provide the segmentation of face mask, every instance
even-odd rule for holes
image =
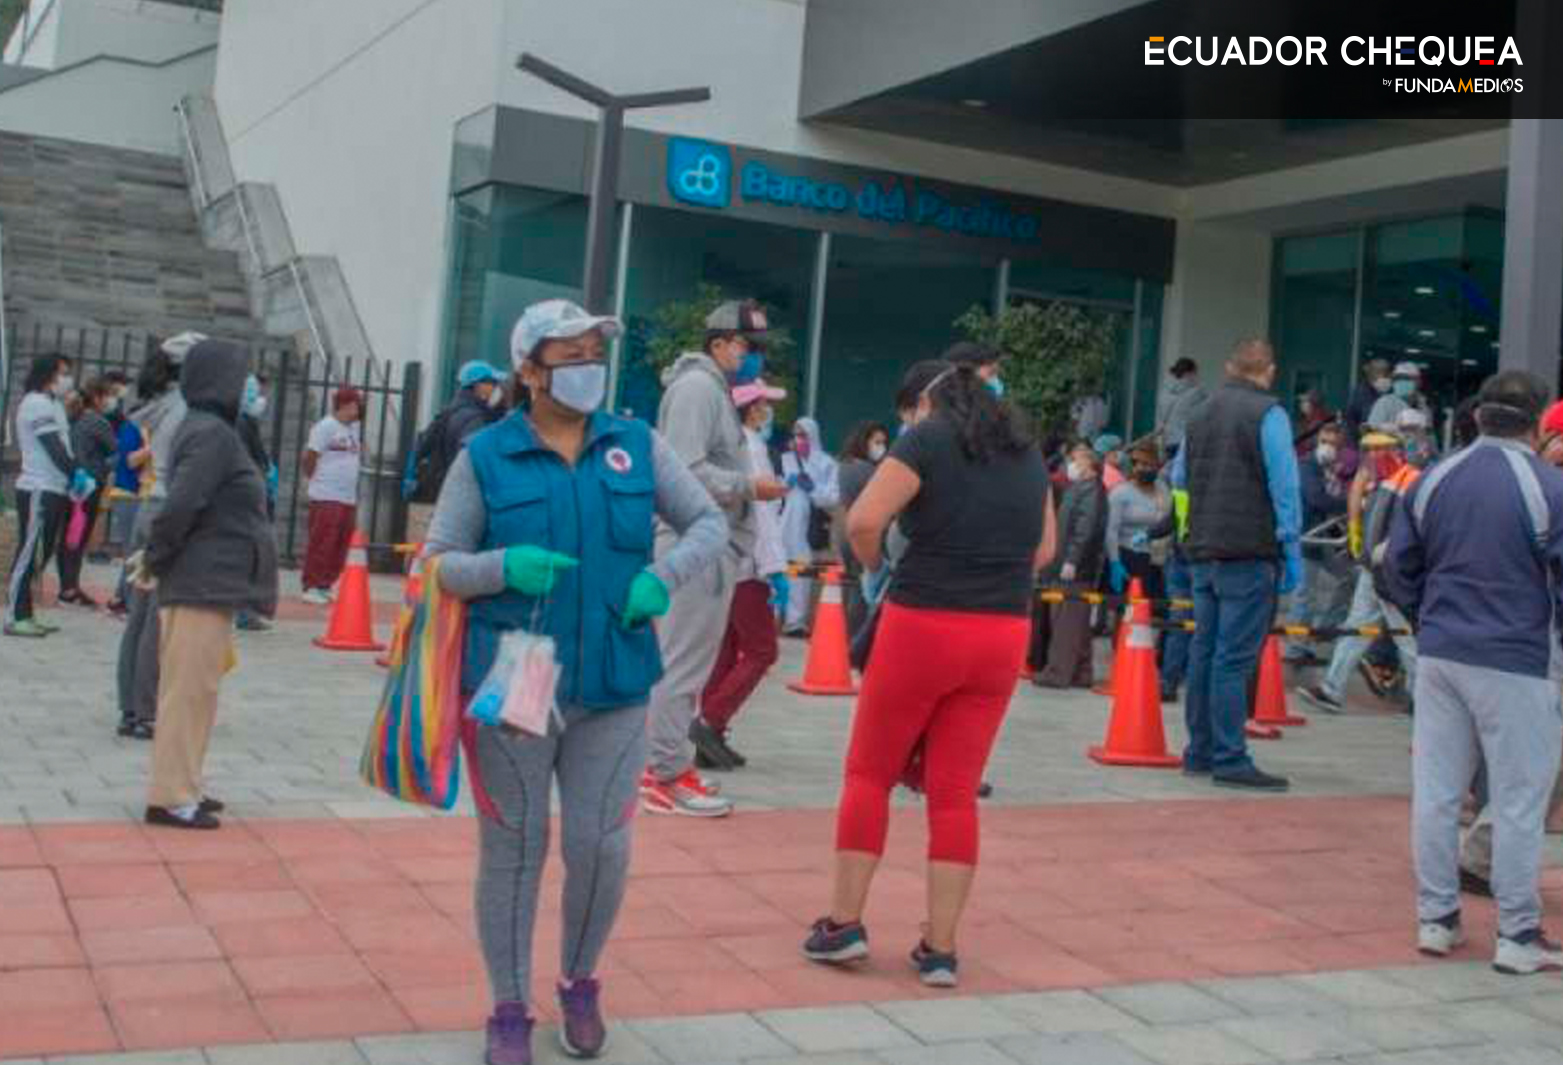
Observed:
[[[987,381],[987,386],[997,399],[1003,399],[1006,392],[1005,384],[1000,377],[995,376]]]
[[[266,412],[268,405],[267,397],[263,395],[257,395],[246,403],[245,414],[254,419],[260,419]]]
[[[550,370],[549,394],[559,404],[582,415],[589,415],[600,407],[605,397],[607,378],[607,365],[602,362],[591,362],[558,367]]]
[[[1155,483],[1157,476],[1157,471],[1146,469],[1139,469],[1134,471],[1134,479],[1139,483],[1143,485],[1149,485]]]
[[[486,401],[486,405],[491,409],[500,407],[504,399],[503,392],[496,384],[491,390]]]
[[[1393,452],[1383,452],[1373,458],[1375,476],[1381,481],[1392,478],[1404,466],[1404,461],[1401,456]]]
[[[103,409],[103,413],[108,414],[113,414],[119,409],[120,401],[118,396],[110,396],[105,403]]]
[[[806,437],[796,437],[794,441],[794,451],[799,458],[805,460],[810,456],[811,450],[811,441]]]
[[[69,375],[62,375],[56,379],[52,389],[53,394],[57,398],[63,398],[71,392],[75,386],[75,382],[73,377]]]
[[[1071,461],[1066,464],[1066,476],[1069,481],[1074,482],[1082,480],[1085,476],[1086,470],[1082,463]]]
[[[737,369],[729,377],[733,385],[741,385],[751,383],[760,377],[764,367],[764,360],[761,354],[751,351],[744,354]]]
[[[868,456],[872,462],[877,463],[883,460],[887,452],[886,445],[877,443],[872,445],[868,449]]]
[[[756,430],[762,441],[768,441],[772,434],[774,428],[775,418],[774,412],[768,412]]]
[[[1315,455],[1318,462],[1322,465],[1328,465],[1334,462],[1337,456],[1337,450],[1333,445],[1321,444],[1315,448]]]
[[[1409,379],[1398,379],[1393,381],[1392,386],[1395,395],[1401,398],[1408,398],[1414,395],[1417,390],[1417,382]]]
[[[1391,389],[1391,380],[1388,378],[1378,378],[1372,381],[1372,386],[1376,392],[1381,394],[1386,393]]]

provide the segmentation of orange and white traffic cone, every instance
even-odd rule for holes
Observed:
[[[1254,711],[1250,724],[1265,729],[1274,729],[1278,726],[1293,727],[1307,725],[1307,719],[1290,713],[1287,702],[1279,640],[1274,634],[1267,637],[1261,654]]]
[[[1151,609],[1136,580],[1131,585],[1131,614],[1114,669],[1114,702],[1104,745],[1089,748],[1088,754],[1093,760],[1106,765],[1164,768],[1181,767],[1182,759],[1168,751],[1163,724],[1154,630],[1151,623]]]
[[[373,609],[367,555],[368,541],[362,531],[355,531],[351,541],[347,564],[340,582],[338,596],[333,606],[326,634],[313,642],[320,648],[343,651],[383,651],[385,646],[375,640],[372,627]]]
[[[821,594],[817,607],[803,677],[787,685],[792,691],[809,695],[855,695],[857,690],[850,667],[848,633],[842,594],[840,567],[831,567],[823,572]]]

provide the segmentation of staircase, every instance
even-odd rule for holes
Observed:
[[[192,207],[185,172],[177,157],[0,132],[0,234],[3,238],[5,321],[24,335],[33,326],[168,335],[189,329],[244,342],[261,340],[265,331],[251,314],[249,289],[237,254],[208,247]]]

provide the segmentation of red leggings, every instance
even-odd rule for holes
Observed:
[[[854,719],[837,824],[836,850],[883,854],[888,825],[890,795],[920,738],[924,742],[923,769],[929,828],[929,860],[975,865],[978,853],[977,792],[987,760],[1014,691],[1027,649],[1030,622],[1025,617],[916,609],[885,604]]]

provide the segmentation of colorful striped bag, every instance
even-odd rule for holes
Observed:
[[[412,582],[407,603],[398,620],[390,651],[389,673],[363,753],[360,771],[365,782],[397,799],[448,810],[454,806],[459,792],[459,749],[462,721],[460,682],[466,604],[440,590],[438,578],[439,559],[424,562],[421,582]]]

